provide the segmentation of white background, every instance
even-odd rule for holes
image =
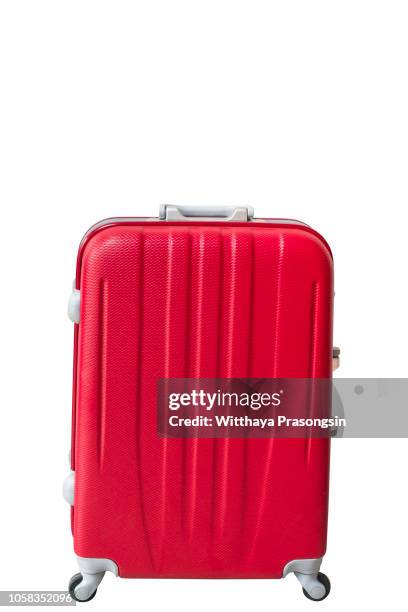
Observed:
[[[408,8],[406,2],[369,0],[315,1],[119,1],[3,0],[0,5],[0,67],[1,340],[1,420],[0,589],[63,589],[76,569],[69,527],[68,508],[61,496],[61,482],[67,471],[70,424],[72,329],[66,314],[78,243],[87,227],[103,217],[121,215],[156,215],[160,203],[254,204],[257,215],[301,218],[319,230],[333,247],[336,269],[335,342],[342,347],[342,376],[407,376],[407,231],[406,227],[408,140]],[[289,610],[316,607],[332,611],[359,606],[402,609],[406,596],[407,521],[406,440],[342,440],[334,442],[328,552],[323,567],[332,580],[332,595],[319,605],[304,599],[293,575],[284,581],[129,581],[106,577],[89,609],[160,610]]]

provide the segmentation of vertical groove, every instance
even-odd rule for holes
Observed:
[[[309,363],[308,377],[309,379],[308,383],[310,391],[307,408],[308,412],[307,417],[314,416],[310,414],[311,408],[314,404],[314,383],[313,379],[316,371],[316,346],[317,324],[317,314],[318,292],[318,285],[315,280],[312,284],[310,312],[310,324],[311,334],[310,338]],[[308,467],[310,460],[311,446],[312,440],[310,433],[305,441],[305,460],[306,468]]]
[[[164,379],[170,378],[171,342],[171,307],[172,293],[173,271],[173,259],[174,251],[173,234],[169,233],[167,241],[167,265],[166,288],[165,302],[164,323],[164,345],[163,349],[164,355]],[[160,566],[163,558],[167,508],[167,480],[168,458],[168,438],[163,436],[160,447],[162,452],[161,463],[161,487],[160,485],[161,499],[159,504],[160,518],[160,541],[159,562]]]
[[[315,280],[312,285],[311,312],[311,337],[310,356],[309,377],[312,378],[315,376],[316,368],[316,346],[317,324],[317,307],[319,296],[319,289],[318,284]]]
[[[140,232],[139,260],[139,270],[138,279],[139,283],[138,298],[138,319],[139,329],[137,347],[137,363],[136,386],[136,462],[137,476],[139,491],[141,519],[142,526],[145,536],[146,545],[152,568],[154,571],[154,560],[152,552],[150,539],[147,526],[146,512],[144,498],[144,479],[141,465],[142,457],[141,441],[142,431],[141,419],[142,409],[142,394],[141,390],[142,386],[143,374],[142,362],[143,352],[144,322],[144,270],[145,248],[145,240],[144,233]]]
[[[197,269],[198,283],[196,300],[198,311],[196,314],[197,330],[195,339],[196,343],[194,357],[194,379],[198,379],[201,375],[202,347],[203,340],[202,309],[205,298],[203,285],[204,281],[205,243],[205,237],[204,233],[200,233],[199,240],[199,249],[197,261]],[[191,464],[189,472],[189,511],[187,515],[187,525],[188,541],[190,545],[192,543],[197,510],[198,462],[199,438],[196,436],[190,439],[191,453]]]
[[[99,386],[98,393],[99,400],[98,404],[97,421],[98,460],[99,472],[103,466],[105,452],[106,420],[107,416],[106,412],[107,408],[106,401],[107,385],[106,387],[107,373],[107,336],[108,314],[108,296],[107,292],[108,288],[106,279],[101,279],[99,289],[99,344],[98,382]]]
[[[254,250],[255,252],[254,237],[251,233],[250,240],[250,281],[249,292],[250,296],[249,317],[248,349],[248,356],[247,358],[248,362],[247,364],[248,378],[251,378],[252,374],[252,365],[253,343],[253,320],[254,302],[255,284],[254,261]]]
[[[267,492],[270,493],[270,488],[268,484],[270,480],[270,474],[275,440],[273,436],[265,440],[266,448],[266,454],[260,488],[260,494],[255,523],[255,528],[253,532],[253,537],[249,551],[248,560],[251,559],[255,551],[256,544],[263,521]],[[283,265],[285,246],[284,236],[280,232],[279,239],[279,249],[277,269],[276,290],[276,298],[274,336],[273,359],[273,366],[272,370],[273,378],[277,376],[279,360],[279,336],[281,320],[281,293],[282,287]]]
[[[255,252],[254,236],[251,232],[250,239],[250,265],[249,263],[250,271],[249,296],[250,296],[249,311],[248,342],[247,367],[247,377],[251,379],[252,373],[253,337],[253,318],[255,286],[254,256]],[[249,475],[248,474],[248,457],[249,453],[247,436],[245,435],[243,442],[243,452],[244,456],[243,461],[243,481],[241,503],[241,508],[242,526],[245,527],[247,510],[248,490]]]
[[[279,255],[277,271],[277,292],[276,307],[275,330],[275,338],[273,356],[273,377],[276,378],[278,366],[279,342],[279,337],[281,314],[281,291],[283,271],[283,263],[285,243],[283,234],[281,233],[279,237]]]
[[[213,440],[213,479],[212,518],[211,522],[213,531],[213,536],[222,536],[225,528],[227,504],[229,456],[230,441],[229,437]],[[236,264],[237,242],[235,233],[231,238],[231,266],[230,275],[232,282],[230,293],[230,299],[228,315],[228,321],[227,340],[228,344],[227,351],[227,360],[226,369],[223,371],[222,378],[231,378],[233,362],[232,358],[235,323],[234,317],[235,313],[236,271]],[[222,237],[220,234],[220,247],[218,287],[218,312],[216,369],[215,376],[218,380],[220,365],[220,349],[222,329],[222,307],[224,303],[224,284],[222,283],[224,263],[224,255],[223,251],[224,245]],[[222,457],[220,474],[218,477],[218,454],[221,447],[222,451]]]
[[[228,317],[228,331],[227,335],[228,343],[227,356],[228,354],[228,361],[226,365],[228,374],[228,379],[231,375],[233,364],[233,349],[235,325],[236,293],[236,276],[237,254],[237,238],[235,233],[231,237],[231,269],[229,272],[231,276],[232,280],[230,295],[230,301]]]
[[[221,341],[223,315],[224,293],[224,286],[222,282],[224,266],[224,244],[223,235],[220,230],[219,237],[219,254],[218,285],[218,314],[217,337],[216,367],[216,376],[218,379],[221,363],[220,357],[221,349]]]
[[[192,238],[190,233],[188,233],[187,260],[186,280],[187,284],[184,293],[186,297],[185,326],[185,345],[184,349],[185,361],[185,365],[184,378],[191,378],[190,363],[191,348],[190,344],[191,338],[191,321],[192,317],[191,313],[192,297]],[[187,494],[187,449],[189,440],[184,434],[181,439],[182,445],[182,481],[181,486],[182,490],[181,494],[182,522],[182,528],[185,528],[188,513]]]

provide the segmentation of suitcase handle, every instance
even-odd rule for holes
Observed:
[[[160,207],[159,217],[161,220],[174,221],[222,221],[229,222],[233,221],[240,222],[245,222],[250,220],[254,215],[253,207],[249,206],[236,207],[230,206],[195,206],[171,205],[165,204]]]

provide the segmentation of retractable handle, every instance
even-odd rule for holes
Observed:
[[[172,221],[222,221],[229,222],[233,221],[240,222],[246,222],[253,218],[254,214],[253,207],[249,206],[236,207],[230,206],[185,206],[164,204],[160,206],[159,218],[163,220]]]

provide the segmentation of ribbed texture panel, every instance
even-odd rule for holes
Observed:
[[[295,227],[165,225],[112,227],[96,233],[86,246],[82,261],[81,288],[82,311],[78,345],[76,451],[77,484],[74,531],[76,552],[82,556],[107,557],[117,561],[122,576],[260,577],[279,576],[286,561],[322,555],[326,542],[329,444],[327,440],[239,439],[162,439],[157,434],[157,382],[163,378],[329,377],[330,373],[332,290],[332,264],[326,249],[315,235]]]

